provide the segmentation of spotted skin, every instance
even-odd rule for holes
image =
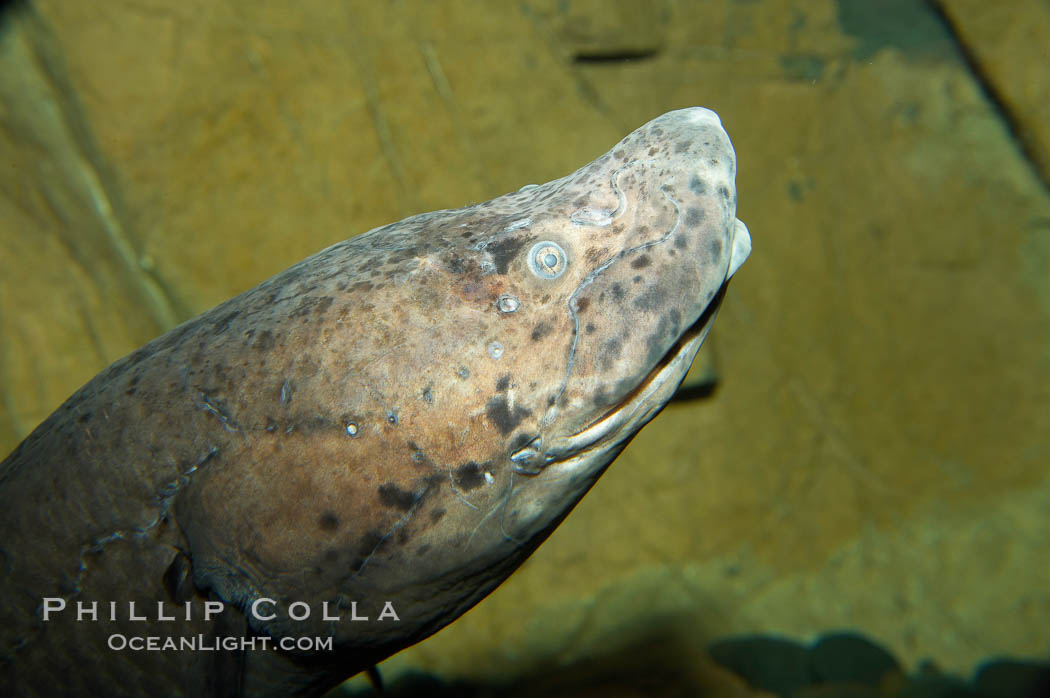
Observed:
[[[45,695],[59,683],[66,691],[163,695],[313,695],[438,630],[486,596],[543,541],[639,429],[661,409],[680,381],[712,321],[727,280],[751,250],[747,230],[735,217],[735,155],[716,114],[697,107],[666,114],[639,128],[606,154],[569,176],[467,208],[422,214],[337,244],[157,339],[106,369],[63,404],[0,465],[0,592],[6,603],[0,614],[0,686],[23,695]],[[336,650],[317,654],[267,651],[120,653],[104,648],[110,633],[142,634],[143,625],[125,620],[73,623],[69,614],[43,623],[42,597],[79,601],[189,602],[195,614],[161,625],[168,635],[333,636]],[[273,618],[257,619],[245,610],[258,598],[272,599]],[[201,608],[207,599],[226,602],[223,616],[204,621]],[[289,617],[294,601],[308,604],[313,613],[301,622]],[[401,620],[377,619],[388,600]],[[60,678],[43,668],[58,662],[72,668]],[[347,621],[353,601],[369,622]],[[322,601],[345,620],[324,620]]]

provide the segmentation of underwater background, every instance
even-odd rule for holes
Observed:
[[[470,204],[569,173],[662,112],[697,104],[717,110],[738,151],[738,216],[751,230],[755,251],[734,280],[703,356],[707,373],[641,433],[555,533],[502,588],[444,631],[379,665],[391,695],[547,696],[740,695],[1032,695],[1046,688],[1050,649],[1050,32],[1047,0],[735,0],[307,1],[40,0],[7,4],[0,16],[0,455],[5,454],[79,386],[108,364],[165,331],[336,241],[415,213]],[[368,682],[358,677],[336,692],[368,696]]]

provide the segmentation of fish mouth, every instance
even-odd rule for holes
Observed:
[[[699,317],[684,331],[640,382],[599,417],[574,434],[558,438],[550,444],[545,454],[546,467],[571,466],[583,459],[590,461],[592,456],[612,450],[625,444],[631,438],[664,407],[686,375],[699,348],[711,327],[729,284],[727,278]]]

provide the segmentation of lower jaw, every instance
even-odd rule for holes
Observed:
[[[637,386],[600,417],[576,433],[551,444],[547,450],[548,464],[543,470],[575,470],[572,464],[591,454],[612,449],[631,438],[662,409],[677,389],[687,373],[695,355],[711,327],[725,292],[726,282],[721,287],[695,322],[689,326]]]

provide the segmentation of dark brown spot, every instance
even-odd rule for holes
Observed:
[[[258,334],[252,346],[255,350],[265,351],[270,349],[275,345],[273,333],[269,330],[264,330]]]
[[[314,310],[315,314],[320,315],[324,313],[329,309],[333,302],[333,297],[323,297],[317,304]]]
[[[510,374],[506,374],[497,381],[496,388],[497,392],[503,392],[508,390],[510,386]]]
[[[666,290],[655,286],[647,289],[634,299],[633,304],[637,309],[650,311],[659,309],[666,301]]]
[[[379,487],[379,497],[381,502],[386,506],[406,511],[411,510],[417,499],[415,495],[410,491],[399,488],[395,483],[385,483]]]
[[[503,435],[507,435],[515,429],[525,417],[529,416],[532,412],[516,404],[512,410],[505,396],[500,395],[490,399],[486,404],[486,414],[489,420]]]
[[[655,364],[664,353],[667,345],[665,337],[668,333],[668,320],[666,316],[662,316],[654,332],[647,338],[646,342],[648,350],[646,361],[649,364]]]
[[[591,300],[587,297],[579,297],[576,302],[576,312],[580,313],[584,312],[589,306]]]
[[[546,322],[539,322],[534,328],[531,334],[531,341],[538,341],[551,332],[552,328],[550,324]]]
[[[520,432],[510,441],[509,450],[512,453],[524,447],[537,438],[537,434],[529,432]]]
[[[358,549],[358,554],[367,558],[379,549],[385,540],[384,534],[380,531],[374,529],[367,532],[362,536]],[[364,564],[364,560],[361,560],[358,568]]]
[[[494,263],[499,274],[506,274],[510,263],[528,241],[527,237],[520,235],[505,238],[489,244],[485,249],[491,254]]]
[[[414,462],[419,463],[426,463],[428,460],[425,453],[415,442],[409,441],[407,444],[411,452],[411,457]]]
[[[332,301],[331,297],[320,298],[313,296],[305,296],[300,300],[299,304],[289,315],[290,318],[303,318],[312,312],[319,309],[323,311],[331,305]]]
[[[599,387],[594,393],[592,399],[595,406],[599,408],[604,408],[614,403],[615,399],[606,393],[604,387]]]
[[[457,255],[453,255],[445,260],[445,264],[447,269],[454,274],[463,274],[466,270],[466,266],[463,258]]]
[[[604,351],[601,358],[602,370],[609,370],[615,361],[622,354],[622,343],[620,339],[615,337],[606,341],[604,345]]]
[[[454,477],[455,483],[461,490],[469,491],[482,485],[485,481],[480,465],[476,462],[470,461],[461,465],[456,469]]]
[[[417,256],[417,251],[413,248],[410,247],[395,251],[388,255],[385,261],[385,264],[393,266],[414,258]]]
[[[634,269],[640,269],[648,267],[651,263],[651,258],[647,255],[642,255],[632,260],[630,266]]]
[[[331,511],[325,511],[319,518],[318,523],[321,530],[332,532],[338,529],[340,525],[340,521],[337,515]]]

